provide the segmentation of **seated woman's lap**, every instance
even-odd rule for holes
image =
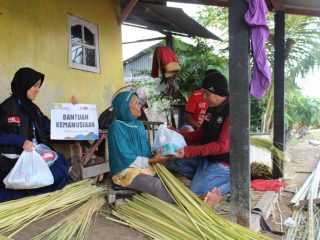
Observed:
[[[145,174],[138,174],[129,185],[128,188],[142,192],[151,194],[152,195],[157,197],[162,200],[167,202],[174,203],[174,201],[159,178]]]
[[[54,179],[54,183],[52,185],[37,189],[35,189],[31,191],[31,195],[36,195],[38,194],[50,192],[61,189],[68,183],[68,164],[63,154],[58,152],[58,159],[55,161],[53,165],[49,167]]]
[[[53,165],[49,167],[50,171],[52,172],[55,182],[59,180],[68,180],[68,170],[69,168],[68,163],[65,157],[62,153],[58,152],[58,158]]]
[[[11,200],[15,200],[20,198],[27,197],[28,195],[28,193],[24,190],[19,190],[7,189],[3,187],[0,187],[0,203],[3,202],[9,201]]]

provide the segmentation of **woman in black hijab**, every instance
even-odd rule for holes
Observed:
[[[37,105],[33,103],[43,83],[45,75],[30,68],[20,68],[15,74],[11,84],[12,95],[3,102],[0,106],[0,191],[0,202],[6,201],[53,191],[63,188],[68,183],[68,165],[63,155],[58,152],[58,158],[50,168],[54,178],[54,183],[49,186],[37,189],[29,190],[18,190],[6,189],[3,183],[3,180],[13,167],[23,150],[27,151],[31,151],[35,144],[41,143],[50,147],[50,121],[41,111]]]

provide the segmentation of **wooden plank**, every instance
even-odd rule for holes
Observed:
[[[83,178],[87,178],[94,177],[99,175],[110,171],[109,164],[109,162],[105,162],[105,163],[92,166],[83,168],[83,173],[82,171]]]
[[[98,147],[105,138],[106,140],[106,133],[103,133],[102,135],[101,133],[99,139],[94,142],[89,149],[82,158],[81,161],[81,162],[84,166],[92,157],[94,153],[97,149]]]
[[[148,7],[146,5],[142,5],[142,8],[146,11],[144,12],[149,12],[151,15],[160,20],[166,23],[172,27],[172,28],[179,29],[185,29],[181,26],[177,26],[174,22],[172,22],[166,18],[156,12],[152,10]]]
[[[213,6],[228,7],[229,5],[229,1],[227,0],[189,0],[188,3],[191,4],[197,4],[202,5]],[[172,0],[170,1],[175,2],[186,3],[186,0]]]
[[[316,8],[312,9],[313,8],[308,8],[296,6],[293,5],[293,6],[286,4],[288,5],[284,5],[284,7],[285,13],[292,14],[296,14],[310,16],[316,16],[320,17],[320,10]],[[206,5],[211,6],[229,7],[229,1],[225,0],[191,0],[187,2],[189,3]],[[172,0],[170,1],[175,2],[186,3],[186,1],[184,0]],[[282,8],[278,6],[275,8],[279,8],[281,9]]]
[[[105,162],[106,162],[105,157],[99,157],[95,156],[95,157],[90,159],[90,161],[89,161],[84,165],[82,166],[87,167],[95,165],[100,164],[101,164]]]
[[[283,0],[271,0],[272,5],[274,9],[274,10],[279,11],[284,11],[285,9],[284,5]]]
[[[277,193],[273,191],[267,191],[260,200],[254,207],[254,208],[258,208],[262,210],[262,215],[264,216],[265,220],[267,220],[272,211],[272,210],[274,207],[279,198],[279,193]],[[251,230],[258,232],[261,230],[260,221],[261,216],[258,214],[251,213]]]
[[[250,150],[249,140],[250,134],[250,107],[249,84],[249,29],[243,18],[248,8],[247,0],[230,0],[229,11],[229,72],[230,94],[230,117],[231,121],[230,136],[230,152],[231,174],[231,220],[249,228],[250,222],[250,164],[249,160]]]
[[[138,1],[139,0],[130,0],[130,2],[129,2],[119,18],[119,25],[121,25],[130,14],[132,10]]]
[[[139,40],[134,41],[122,42],[122,44],[129,44],[133,43],[148,42],[158,40],[162,40],[166,38],[162,37],[158,37],[156,38],[151,38]]]
[[[78,140],[75,142],[69,145],[69,147],[71,155],[71,166],[69,170],[69,176],[70,176],[72,180],[77,181],[82,179],[82,166],[80,163],[81,158],[82,154],[82,148]]]
[[[294,14],[310,16],[315,16],[320,17],[320,10],[318,9],[300,9],[292,7],[286,7],[285,10],[286,13],[290,14]]]

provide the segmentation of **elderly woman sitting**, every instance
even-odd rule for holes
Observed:
[[[116,119],[110,126],[108,136],[109,160],[112,178],[114,184],[118,185],[142,192],[148,193],[168,202],[174,202],[162,183],[159,178],[155,177],[155,171],[149,163],[150,159],[155,160],[162,160],[170,157],[163,157],[160,152],[153,156],[152,156],[149,142],[146,136],[145,129],[143,123],[137,119],[141,114],[139,99],[134,91],[125,91],[118,94],[114,99],[112,103]]]

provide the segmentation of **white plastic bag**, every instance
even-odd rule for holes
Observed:
[[[158,129],[155,135],[153,148],[157,153],[162,147],[163,151],[162,155],[164,156],[171,155],[175,155],[176,152],[181,148],[182,148],[187,145],[182,135],[178,133],[177,132],[167,128],[166,125],[161,124]]]
[[[156,151],[163,147],[167,144],[171,142],[172,140],[171,135],[168,128],[163,124],[161,124],[155,134],[154,143],[153,147]]]
[[[43,144],[37,144],[35,147],[36,152],[39,153],[42,158],[47,164],[49,166],[50,166],[57,160],[58,156],[58,154],[49,147]]]
[[[53,176],[49,168],[45,162],[37,152],[34,149],[30,152],[23,151],[15,165],[8,174],[3,181],[7,188],[16,189],[31,189],[38,188],[50,185],[54,183]]]

